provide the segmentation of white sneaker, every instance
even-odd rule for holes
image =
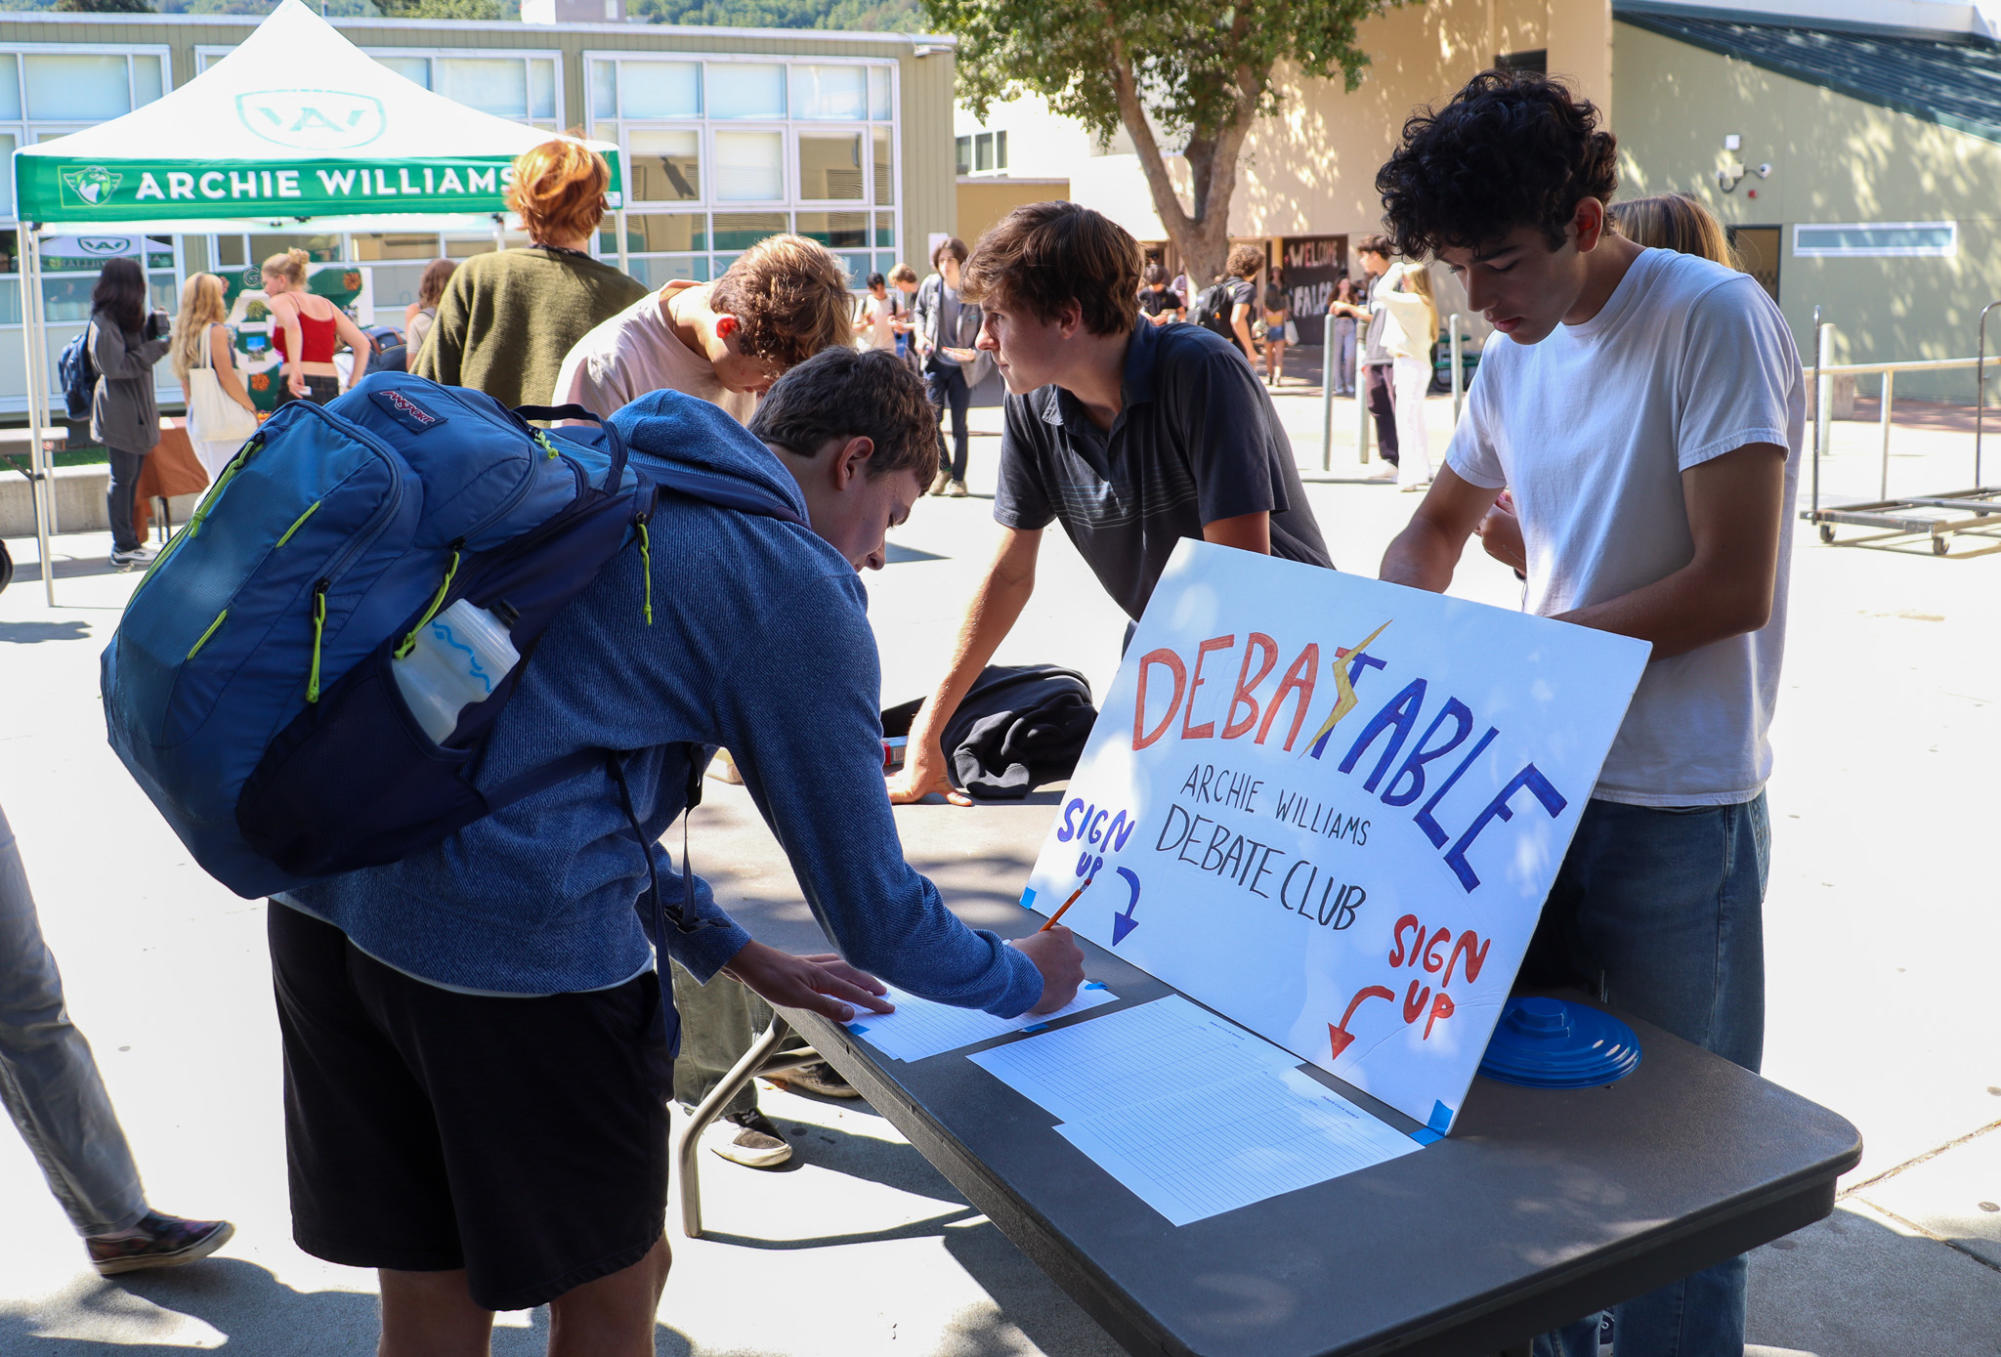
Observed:
[[[147,547],[141,546],[136,548],[124,550],[114,550],[109,557],[110,564],[121,571],[148,565],[154,560],[156,553]]]
[[[793,1153],[792,1147],[784,1140],[777,1127],[759,1110],[736,1116],[719,1117],[703,1132],[703,1143],[715,1154],[734,1163],[756,1169],[776,1168],[789,1161]]]

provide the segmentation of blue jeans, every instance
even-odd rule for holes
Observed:
[[[964,370],[959,364],[934,361],[925,368],[926,395],[930,403],[941,418],[940,438],[941,466],[951,481],[963,483],[967,471],[969,442],[968,419],[970,391]],[[942,424],[943,416],[949,409],[953,434],[951,446],[947,450]]]
[[[1760,1068],[1764,1019],[1762,908],[1769,865],[1769,826],[1765,796],[1737,805],[1658,809],[1594,800],[1588,804],[1544,909],[1518,981],[1523,988],[1574,987],[1750,1070]],[[1742,1255],[1615,1307],[1616,1357],[1740,1357],[1744,1342],[1746,1261]],[[1596,1357],[1599,1316],[1593,1315],[1534,1339],[1535,1357]]]
[[[1332,378],[1334,395],[1355,396],[1356,345],[1357,340],[1355,319],[1346,316],[1329,319],[1328,325],[1334,350]]]
[[[66,1014],[58,969],[45,943],[14,835],[0,811],[0,1097],[77,1232],[86,1236],[114,1233],[134,1226],[148,1209],[129,1147],[109,1101],[87,1042]]]

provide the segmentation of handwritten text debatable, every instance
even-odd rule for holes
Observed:
[[[1173,733],[1179,742],[1245,740],[1263,747],[1277,732],[1287,753],[1297,745],[1324,679],[1331,679],[1335,697],[1302,756],[1323,761],[1339,728],[1363,705],[1355,684],[1389,665],[1365,650],[1390,625],[1386,621],[1356,647],[1334,649],[1334,661],[1323,669],[1319,644],[1305,644],[1271,687],[1267,682],[1278,668],[1279,647],[1272,637],[1254,630],[1242,636],[1242,655],[1226,704],[1201,696],[1206,682],[1223,691],[1204,670],[1238,648],[1237,633],[1199,641],[1190,659],[1164,646],[1138,660],[1132,749],[1141,752]],[[1361,789],[1390,808],[1405,809],[1467,894],[1482,882],[1470,856],[1477,840],[1494,822],[1514,819],[1514,801],[1525,792],[1553,819],[1563,813],[1569,800],[1532,761],[1524,763],[1454,836],[1439,820],[1441,802],[1496,742],[1500,729],[1489,724],[1442,779],[1434,781],[1434,765],[1458,752],[1480,724],[1468,704],[1451,694],[1436,702],[1427,678],[1414,676],[1367,717],[1335,767],[1340,774],[1352,774],[1373,749],[1377,753]],[[1264,782],[1221,770],[1196,769],[1183,784],[1158,848],[1186,855],[1196,843],[1197,862],[1258,892],[1277,850],[1234,833],[1196,813],[1200,805],[1220,802],[1254,815]],[[1287,791],[1277,791],[1273,811],[1278,817],[1326,837],[1366,843],[1368,822]],[[1321,884],[1311,911],[1331,927],[1353,918],[1353,893],[1330,905],[1331,882]]]

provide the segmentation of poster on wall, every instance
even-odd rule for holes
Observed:
[[[1648,658],[1647,643],[1570,624],[1195,541],[1182,541],[1150,600],[1039,856],[1022,903],[1050,915],[1088,881],[1064,923],[1216,1011],[1444,1135],[1451,1127],[1519,967],[1542,906]]]
[[[1327,308],[1337,282],[1347,271],[1347,235],[1281,238],[1279,264],[1301,344],[1318,346],[1323,342]]]

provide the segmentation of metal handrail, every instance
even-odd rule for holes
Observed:
[[[1979,318],[1978,357],[1976,367],[1976,393],[1975,486],[1982,485],[1981,472],[1982,441],[1984,432],[1984,383],[1985,331],[1988,313],[2001,306],[2001,299],[1996,299],[1983,308]]]
[[[1976,367],[1980,360],[1974,357],[1958,359],[1934,360],[1915,360],[1867,364],[1847,364],[1819,366],[1817,370],[1824,375],[1865,375],[1875,373],[1955,370]],[[1802,364],[1803,372],[1808,365]]]
[[[1828,336],[1822,321],[1822,307],[1817,304],[1813,312],[1812,333],[1814,337],[1813,388],[1815,402],[1813,424],[1812,449],[1812,485],[1811,498],[1812,512],[1817,518],[1820,507],[1820,462],[1822,454],[1822,434],[1823,422],[1830,418],[1831,388],[1824,387],[1822,381],[1823,361],[1828,344]]]
[[[1832,379],[1837,376],[1881,375],[1882,387],[1879,404],[1880,451],[1879,498],[1888,501],[1888,470],[1893,427],[1894,383],[1898,373],[1953,371],[1971,368],[1976,371],[1976,419],[1974,455],[1974,487],[1982,486],[1981,446],[1984,417],[1985,326],[1988,314],[2001,305],[1999,300],[1989,303],[1980,314],[1978,353],[1972,358],[1833,364],[1824,361],[1832,347],[1833,324],[1822,322],[1822,307],[1817,305],[1813,312],[1814,360],[1811,366],[1802,363],[1803,373],[1810,375],[1814,392],[1812,510],[1817,516],[1820,509],[1819,461],[1831,439]]]

